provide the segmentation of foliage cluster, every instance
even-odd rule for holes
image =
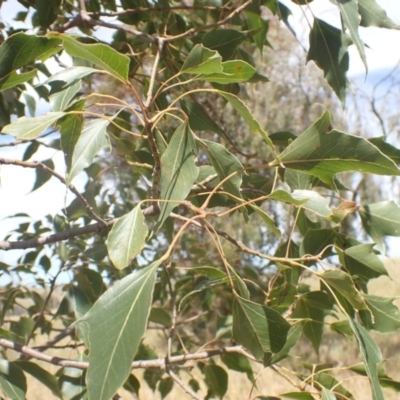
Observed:
[[[0,243],[0,250],[29,249],[15,265],[1,264],[2,273],[12,276],[11,284],[2,288],[0,386],[5,398],[25,399],[27,374],[34,376],[60,398],[104,400],[117,397],[120,387],[137,394],[142,383],[135,375],[135,369],[144,368],[144,381],[164,398],[178,384],[193,399],[224,397],[229,383],[227,369],[246,373],[251,385],[257,385],[253,364],[281,373],[281,365],[303,333],[318,353],[326,324],[345,339],[358,341],[362,363],[345,368],[369,378],[374,400],[383,400],[382,385],[399,391],[400,385],[384,373],[381,354],[369,331],[392,332],[400,328],[400,314],[392,299],[369,294],[367,282],[387,273],[380,257],[385,236],[400,236],[400,208],[393,202],[356,204],[350,178],[346,186],[337,174],[354,172],[382,176],[399,176],[399,150],[381,138],[367,139],[334,129],[327,109],[299,136],[290,131],[266,132],[266,121],[258,120],[243,99],[251,95],[252,84],[268,88],[268,78],[257,70],[259,57],[268,42],[269,19],[278,17],[288,26],[289,9],[278,0],[168,2],[140,0],[43,1],[19,0],[32,14],[33,32],[17,32],[11,27],[4,27],[0,56],[0,121],[3,134],[11,135],[27,147],[22,160],[0,157],[0,164],[36,170],[35,191],[51,179],[58,179],[76,198],[56,215],[32,222],[27,214],[14,215],[24,221]],[[375,0],[333,0],[341,15],[341,30],[316,17],[311,28],[307,60],[315,62],[342,103],[345,99],[350,45],[355,45],[365,63],[365,46],[359,35],[359,26],[399,29]],[[355,398],[335,376],[335,366],[305,364],[312,372],[293,371],[293,392],[281,394],[282,398],[333,400]],[[56,172],[53,159],[31,160],[42,145],[64,153],[66,174]],[[44,352],[68,336],[71,346],[79,349],[76,360],[50,357]],[[361,217],[363,228],[373,241],[364,243],[346,233],[346,220],[355,214]],[[36,275],[39,268],[48,274],[50,284],[35,278],[48,291],[44,298],[36,288],[28,289],[18,277],[22,274]],[[63,284],[63,299],[54,310],[48,305],[62,271],[70,271],[70,282]],[[165,332],[166,345],[160,354],[143,340],[154,327]],[[45,63],[52,58],[59,63],[63,53],[74,59],[74,64],[51,76]],[[220,123],[223,112],[237,115],[242,121],[240,135]],[[31,90],[50,104],[51,111],[34,118],[36,104]],[[28,346],[39,332],[49,334],[51,340],[39,349]],[[52,375],[31,359],[49,362],[61,366],[56,375]],[[101,26],[114,32],[107,42],[96,39],[96,30]],[[261,244],[245,232],[249,224],[261,234]],[[319,282],[317,290],[303,282],[311,274]],[[85,174],[87,183],[81,192],[74,184]],[[19,359],[11,358],[5,348],[22,353]],[[309,1],[292,0],[298,7],[308,7]],[[12,314],[28,300],[22,316]],[[18,13],[16,20],[26,20],[29,11]],[[204,376],[204,383],[197,380],[193,368]],[[256,398],[272,398],[266,393]]]

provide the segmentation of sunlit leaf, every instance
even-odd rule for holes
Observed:
[[[251,77],[252,78],[256,71],[254,67],[244,61],[238,60],[222,62],[222,69],[223,69],[221,73],[214,73],[205,75],[201,75],[196,79],[200,79],[215,83],[224,84],[237,83],[249,81]]]
[[[0,91],[2,91],[7,90],[16,86],[16,85],[24,83],[32,79],[36,76],[37,72],[36,70],[32,70],[32,71],[17,74],[16,72],[13,72],[8,75],[2,79],[0,81]]]
[[[49,96],[52,106],[53,111],[61,111],[65,110],[68,106],[70,102],[80,90],[81,88],[81,82],[78,81],[65,89],[59,92],[53,94]]]
[[[147,267],[132,273],[117,282],[101,296],[91,309],[79,322],[85,331],[85,342],[89,349],[89,358],[90,362],[86,380],[88,386],[89,398],[101,400],[109,400],[123,384],[130,374],[132,361],[136,353],[143,334],[144,334],[147,324],[155,281],[156,270],[161,261],[156,261]]]
[[[372,313],[374,319],[371,323],[367,328],[376,330],[383,333],[393,332],[400,328],[400,313],[398,307],[393,304],[394,298],[390,298],[382,297],[371,295],[364,294],[364,298],[369,309]]]
[[[177,128],[161,158],[161,175],[160,179],[161,189],[161,199],[168,202],[161,202],[160,206],[161,210],[158,224],[161,225],[165,220],[173,209],[178,206],[180,202],[186,198],[190,191],[192,186],[196,180],[200,169],[195,164],[195,159],[197,152],[197,146],[192,132],[186,122]]]
[[[91,165],[96,155],[101,149],[106,148],[111,149],[110,141],[106,129],[109,123],[109,121],[105,119],[94,119],[85,123],[85,126],[81,133],[77,142],[76,142],[72,156],[71,165],[67,179],[69,183],[85,168]]]
[[[2,133],[6,133],[10,135],[15,136],[21,140],[28,140],[37,138],[56,122],[59,119],[66,114],[63,112],[50,112],[38,117],[31,118],[23,117],[20,118],[8,125],[3,128]]]
[[[203,74],[222,73],[222,59],[218,52],[208,49],[201,45],[195,45],[187,57],[181,69],[180,73],[199,74]]]
[[[115,267],[119,269],[123,269],[129,265],[130,261],[134,259],[142,250],[146,240],[148,229],[144,221],[144,216],[139,204],[130,212],[117,220],[110,231],[108,237],[108,242],[107,244],[109,256]]]

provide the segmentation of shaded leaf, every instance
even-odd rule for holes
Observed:
[[[307,61],[313,60],[324,72],[324,76],[329,84],[335,92],[342,103],[344,103],[347,80],[346,75],[349,68],[349,58],[348,47],[351,43],[351,39],[339,29],[336,28],[317,18],[314,18],[313,26],[310,32],[310,48],[307,57]]]
[[[278,237],[280,238],[281,236],[281,232],[277,227],[275,221],[265,212],[259,207],[253,204],[248,205],[260,216],[266,225],[268,229]]]
[[[102,71],[97,69],[81,66],[73,66],[75,67],[68,68],[56,73],[47,79],[43,84],[48,84],[59,81],[65,83],[60,88],[64,88],[89,75],[95,73],[101,73]]]
[[[169,202],[161,202],[160,206],[161,210],[158,222],[159,227],[163,223],[173,209],[181,203],[186,198],[198,176],[199,169],[195,164],[195,157],[197,153],[197,149],[193,134],[186,122],[177,128],[161,158],[161,175],[160,179],[161,189],[161,199]]]
[[[80,90],[81,88],[81,82],[78,81],[65,89],[59,92],[53,94],[49,96],[53,111],[62,111],[66,109],[71,101]]]
[[[144,246],[148,232],[143,213],[139,204],[132,211],[117,220],[108,234],[108,240],[107,244],[108,252],[110,258],[116,268],[121,269],[126,268],[129,264],[142,250]]]
[[[85,168],[89,166],[93,162],[94,158],[99,151],[104,148],[110,148],[111,146],[109,138],[106,129],[109,124],[109,121],[105,119],[94,119],[85,123],[85,126],[75,145],[72,156],[71,165],[67,178],[67,182],[71,183],[74,178]]]
[[[383,137],[369,138],[371,139],[367,139],[375,146],[384,154],[391,159],[398,165],[400,164],[400,150],[385,141],[386,136],[381,136]]]
[[[388,17],[386,11],[374,0],[358,0],[358,10],[361,17],[360,25],[365,27],[370,26],[375,26],[383,28],[400,29],[400,25],[397,24],[392,20]]]
[[[202,44],[209,49],[215,50],[222,56],[223,60],[227,60],[232,57],[237,47],[247,39],[246,34],[235,29],[216,29],[208,32],[202,37]]]
[[[253,31],[254,33],[251,32],[253,41],[262,55],[264,45],[266,40],[266,35],[269,27],[269,23],[267,19],[262,18],[260,10],[260,1],[254,1],[245,11],[248,26],[250,31]]]
[[[246,373],[249,380],[253,383],[255,382],[252,367],[250,363],[248,358],[240,354],[236,353],[223,353],[221,356],[221,361],[230,369],[239,372]]]
[[[364,294],[364,298],[366,303],[370,311],[372,312],[374,319],[371,323],[371,325],[366,328],[371,328],[383,333],[393,332],[400,328],[400,313],[398,307],[393,304],[394,298],[387,298]]]
[[[183,110],[187,115],[189,119],[189,125],[192,130],[203,131],[209,131],[214,132],[220,135],[222,134],[221,130],[215,122],[211,119],[203,108],[198,104],[194,102],[188,101],[180,100],[181,105]]]
[[[277,353],[282,349],[286,342],[287,334],[291,326],[279,313],[272,309],[239,297],[234,299],[233,308],[233,338],[237,343],[241,344],[251,352],[256,359],[260,360],[264,358],[264,353],[268,352]]]
[[[6,133],[10,135],[14,136],[21,140],[26,140],[35,139],[43,133],[59,119],[66,114],[63,112],[50,112],[37,117],[32,118],[22,117],[11,123],[3,128],[2,133]]]
[[[123,384],[129,376],[131,369],[131,363],[136,353],[147,324],[155,281],[156,270],[161,261],[157,260],[147,267],[134,272],[117,282],[98,299],[91,309],[79,322],[85,332],[85,343],[90,348],[89,357],[90,362],[86,379],[90,398],[101,400],[109,400]]]
[[[228,387],[228,375],[225,370],[221,367],[216,365],[209,364],[204,367],[203,372],[205,376],[205,382],[212,392],[212,393],[221,398],[225,395]]]
[[[9,398],[13,400],[25,400],[25,396],[27,388],[26,378],[22,370],[16,365],[4,359],[0,359],[0,386],[4,394]]]
[[[52,175],[48,172],[40,168],[36,168],[35,173],[36,171],[36,177],[34,185],[31,191],[32,192],[44,185],[47,182],[51,179]],[[42,161],[42,163],[52,170],[54,170],[55,167],[53,161],[49,159],[47,160]]]
[[[329,113],[326,110],[321,117],[295,140],[280,154],[279,159],[282,164],[287,168],[302,171],[317,177],[322,181],[334,187],[334,176],[338,173],[348,171],[356,171],[376,174],[381,175],[399,175],[400,171],[391,159],[382,154],[377,148],[364,138],[351,135],[335,130],[329,130],[331,122]],[[280,164],[276,161],[277,166]]]

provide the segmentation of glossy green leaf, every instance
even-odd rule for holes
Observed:
[[[9,398],[13,400],[25,400],[25,396],[27,389],[27,385],[25,376],[22,370],[16,365],[4,359],[0,359],[0,387],[3,393]]]
[[[246,34],[238,30],[232,29],[216,29],[206,33],[202,38],[202,44],[209,49],[217,51],[222,57],[224,61],[230,59],[233,55],[237,47],[246,40]]]
[[[222,59],[216,50],[211,50],[199,44],[193,47],[193,48],[187,57],[181,69],[180,73],[197,74],[203,74],[222,73]]]
[[[155,281],[156,271],[160,263],[159,259],[147,267],[134,272],[117,282],[101,296],[91,309],[79,322],[85,331],[85,342],[89,349],[89,357],[90,363],[87,373],[86,381],[88,386],[89,398],[100,400],[109,400],[123,384],[130,374],[132,361],[136,353],[147,324]]]
[[[127,56],[120,53],[108,45],[102,44],[87,44],[80,42],[69,35],[52,32],[47,36],[63,39],[65,51],[71,56],[80,58],[99,66],[110,73],[111,75],[124,81],[128,81],[128,76],[130,60]]]
[[[65,162],[67,167],[67,171],[71,170],[72,163],[72,159],[74,152],[75,147],[78,141],[82,131],[83,123],[84,119],[82,114],[69,114],[59,120],[58,123],[60,127],[61,139],[61,147],[63,151],[64,155]],[[82,111],[85,104],[85,101],[78,101],[70,110],[77,111]]]
[[[378,376],[378,363],[382,360],[382,356],[380,351],[377,345],[366,329],[357,322],[350,318],[349,319],[350,325],[357,339],[359,346],[360,351],[363,359],[365,369],[368,376],[370,380],[373,400],[384,400],[384,396],[381,388]]]
[[[68,106],[71,101],[80,90],[81,88],[81,82],[78,81],[65,89],[59,92],[53,94],[49,96],[53,111],[64,111]]]
[[[205,376],[205,382],[212,392],[212,393],[222,399],[227,391],[228,385],[228,375],[224,369],[217,365],[209,364],[204,367],[203,372]]]
[[[329,203],[327,199],[318,193],[314,191],[308,190],[296,190],[291,193],[284,190],[279,189],[271,193],[268,198],[272,200],[276,200],[284,202],[295,205],[310,211],[325,218],[329,218],[332,214],[332,212],[329,207]]]
[[[239,160],[222,145],[214,142],[204,140],[200,142],[203,145],[208,157],[218,176],[221,181],[234,173],[236,173],[223,183],[222,187],[229,193],[237,197],[241,198],[240,189],[242,181],[242,173],[243,167]]]
[[[369,26],[375,26],[383,28],[400,29],[400,25],[396,23],[388,17],[386,11],[374,0],[358,0],[358,10],[361,17],[360,26],[368,27]]]
[[[260,360],[264,358],[264,353],[269,352],[276,353],[280,351],[285,344],[290,325],[279,313],[272,309],[239,297],[234,299],[233,308],[233,339],[238,343],[242,345],[250,351],[256,359]]]
[[[16,137],[20,140],[28,140],[37,138],[56,122],[59,119],[66,114],[63,112],[51,112],[42,115],[38,117],[32,118],[22,117],[8,125],[3,128],[2,133],[6,133]]]
[[[28,35],[20,32],[9,37],[0,47],[0,57],[1,61],[0,66],[0,79],[2,79],[18,69],[32,62],[37,59],[44,58],[55,49],[58,51],[60,50],[56,47],[62,42],[57,39],[48,39],[42,36]]]
[[[97,69],[81,66],[73,66],[75,67],[68,68],[56,73],[46,80],[43,84],[48,84],[59,81],[64,83],[62,88],[66,87],[87,76],[94,73],[102,73],[102,71]]]
[[[17,361],[13,363],[40,382],[49,389],[50,389],[54,396],[59,397],[57,398],[62,398],[62,395],[58,386],[58,381],[56,377],[35,363],[28,361]]]
[[[335,92],[343,104],[344,102],[347,82],[346,75],[349,68],[349,58],[348,47],[351,43],[350,37],[345,34],[340,30],[328,24],[324,21],[315,17],[313,26],[310,32],[310,48],[307,57],[307,61],[313,60],[324,72],[324,76],[329,84]]]
[[[271,140],[268,136],[266,132],[261,126],[259,122],[254,117],[250,110],[243,101],[236,96],[230,93],[219,91],[218,93],[228,101],[236,110],[246,122],[252,132],[260,134],[263,138],[266,143],[273,148],[273,144]]]
[[[119,269],[123,269],[127,267],[132,260],[141,252],[144,246],[148,232],[143,213],[139,204],[130,212],[117,220],[110,231],[108,237],[107,247],[109,256],[115,267]]]
[[[37,72],[36,70],[34,70],[24,73],[19,73],[13,72],[8,75],[2,79],[0,81],[0,92],[4,91],[26,82],[32,79],[36,76]]]
[[[85,126],[75,145],[72,156],[71,165],[66,182],[71,183],[76,176],[85,168],[91,165],[97,153],[104,148],[110,149],[111,145],[106,129],[109,124],[109,121],[105,119],[93,119],[85,123]]]
[[[387,157],[382,153],[366,139],[330,129],[331,122],[329,113],[326,110],[323,115],[309,128],[304,132],[285,149],[279,156],[280,161],[287,168],[302,171],[312,175],[320,179],[324,182],[334,187],[334,176],[338,173],[348,171],[356,171],[376,174],[381,175],[400,175],[400,171],[391,159]]]
[[[38,168],[34,171],[36,172],[36,177],[33,188],[32,188],[31,192],[35,191],[36,190],[42,186],[51,179],[52,175],[48,172],[40,168]],[[53,162],[50,158],[49,160],[45,160],[41,162],[53,171],[55,167]]]
[[[205,75],[201,75],[196,79],[200,79],[215,83],[224,84],[237,83],[249,81],[253,76],[256,72],[255,68],[246,62],[239,60],[235,60],[231,61],[227,61],[222,63],[222,73],[214,73]]]
[[[362,310],[367,308],[362,296],[357,290],[350,276],[341,270],[329,270],[320,275],[323,281],[330,286],[339,292],[355,309]]]
[[[365,46],[359,35],[358,28],[360,19],[358,11],[358,0],[349,0],[345,1],[339,0],[332,0],[333,3],[339,8],[341,15],[342,22],[349,33],[353,43],[356,47],[361,58],[367,70],[367,65],[365,53]]]
[[[192,132],[186,122],[177,128],[161,158],[161,175],[160,179],[161,191],[161,199],[169,202],[160,202],[161,209],[158,224],[161,225],[169,215],[172,210],[180,204],[186,198],[198,176],[199,169],[195,164],[195,158],[197,154],[197,146]]]
[[[358,211],[361,218],[364,229],[373,240],[381,246],[384,236],[393,236],[397,237],[400,236],[400,207],[392,201],[385,201],[382,202],[371,204],[360,207],[359,211]]]
[[[383,275],[388,275],[385,267],[383,263],[373,250],[374,244],[360,244],[362,245],[353,246],[344,251],[344,263],[346,268],[350,273],[352,275],[358,277],[366,283],[367,283],[369,279],[377,278]]]
[[[374,318],[371,322],[371,326],[367,328],[371,328],[383,333],[393,332],[400,328],[400,313],[398,307],[393,304],[394,298],[379,297],[377,296],[364,294],[364,298],[366,303]]]

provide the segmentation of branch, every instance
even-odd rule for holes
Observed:
[[[231,346],[223,348],[182,355],[173,356],[169,358],[167,366],[166,363],[166,359],[162,358],[150,360],[146,360],[134,361],[132,364],[132,369],[147,368],[157,368],[165,370],[171,364],[181,363],[192,360],[197,360],[206,359],[226,353],[238,353],[245,356],[251,360],[256,361],[253,356],[245,351],[242,346]],[[57,357],[45,354],[30,347],[22,345],[0,337],[0,346],[13,350],[39,360],[52,364],[65,367],[72,367],[80,369],[87,369],[89,366],[89,362],[83,361],[79,361]]]
[[[68,185],[63,177],[59,174],[44,164],[38,161],[31,161],[33,162],[25,161],[15,160],[0,158],[0,164],[7,165],[12,165],[19,166],[25,168],[41,169],[52,175],[58,179],[62,183],[78,198],[84,207],[87,213],[91,218],[95,220],[104,227],[106,227],[108,223],[98,216],[97,215],[87,201],[77,189],[71,184]]]

